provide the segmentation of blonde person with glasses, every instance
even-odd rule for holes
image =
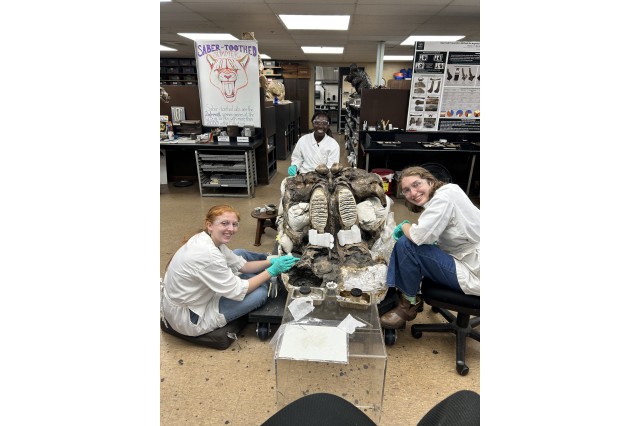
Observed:
[[[216,205],[209,210],[205,219],[205,229],[193,236],[179,248],[168,263],[162,286],[161,316],[176,331],[187,336],[199,336],[224,326],[228,323],[256,309],[265,303],[268,295],[268,283],[272,277],[289,270],[299,259],[292,256],[269,256],[240,249],[233,251],[227,247],[239,227],[240,215],[236,209],[228,205]]]
[[[394,287],[400,291],[400,304],[380,317],[382,327],[390,329],[402,328],[407,321],[414,320],[423,303],[418,293],[424,276],[435,285],[445,286],[463,294],[480,295],[480,211],[458,185],[440,181],[423,167],[408,167],[402,171],[398,179],[398,184],[410,210],[414,212],[422,211],[417,224],[412,224],[405,220],[395,228],[393,235],[396,242],[390,258],[387,275],[387,287]]]

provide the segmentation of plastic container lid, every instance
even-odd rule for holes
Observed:
[[[358,288],[352,288],[350,292],[351,296],[356,297],[361,297],[362,295],[362,290]]]
[[[304,285],[299,288],[299,292],[304,295],[307,295],[311,293],[311,289],[309,286],[305,285]]]

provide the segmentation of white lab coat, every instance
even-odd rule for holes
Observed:
[[[464,294],[480,295],[480,211],[457,184],[446,184],[437,190],[432,198],[423,205],[424,209],[417,223],[412,225],[409,231],[410,238],[418,245],[436,243],[439,248],[451,255],[454,259],[458,281]]]
[[[291,165],[296,165],[299,173],[303,174],[315,170],[316,167],[324,163],[329,168],[335,163],[339,163],[340,157],[340,147],[337,141],[331,137],[325,134],[324,138],[317,144],[313,131],[299,138],[291,156]]]
[[[210,236],[204,231],[190,238],[176,253],[172,259],[164,277],[161,305],[164,317],[173,329],[184,335],[191,336],[201,335],[227,325],[223,315],[218,312],[219,301],[221,297],[239,301],[244,299],[249,285],[248,281],[240,278],[236,274],[246,263],[245,259],[235,254],[225,245],[215,246]],[[198,325],[191,323],[189,309],[199,315]]]

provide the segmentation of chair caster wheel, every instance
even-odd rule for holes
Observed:
[[[260,340],[265,340],[268,338],[270,330],[269,323],[258,323],[257,326],[256,331],[257,335]]]
[[[412,326],[411,330],[411,334],[414,338],[418,339],[421,338],[422,334],[422,331],[417,330],[415,326]]]
[[[465,363],[461,361],[457,361],[456,364],[456,369],[459,374],[463,376],[467,375],[469,369]]]
[[[384,332],[384,337],[385,345],[390,346],[394,345],[397,339],[397,330],[395,329],[386,329],[385,327]]]

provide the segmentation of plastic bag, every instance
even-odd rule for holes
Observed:
[[[395,240],[393,238],[393,232],[396,226],[393,212],[389,212],[388,214],[379,239],[378,238],[370,249],[373,259],[379,256],[383,258],[388,265],[393,248],[395,244]]]

